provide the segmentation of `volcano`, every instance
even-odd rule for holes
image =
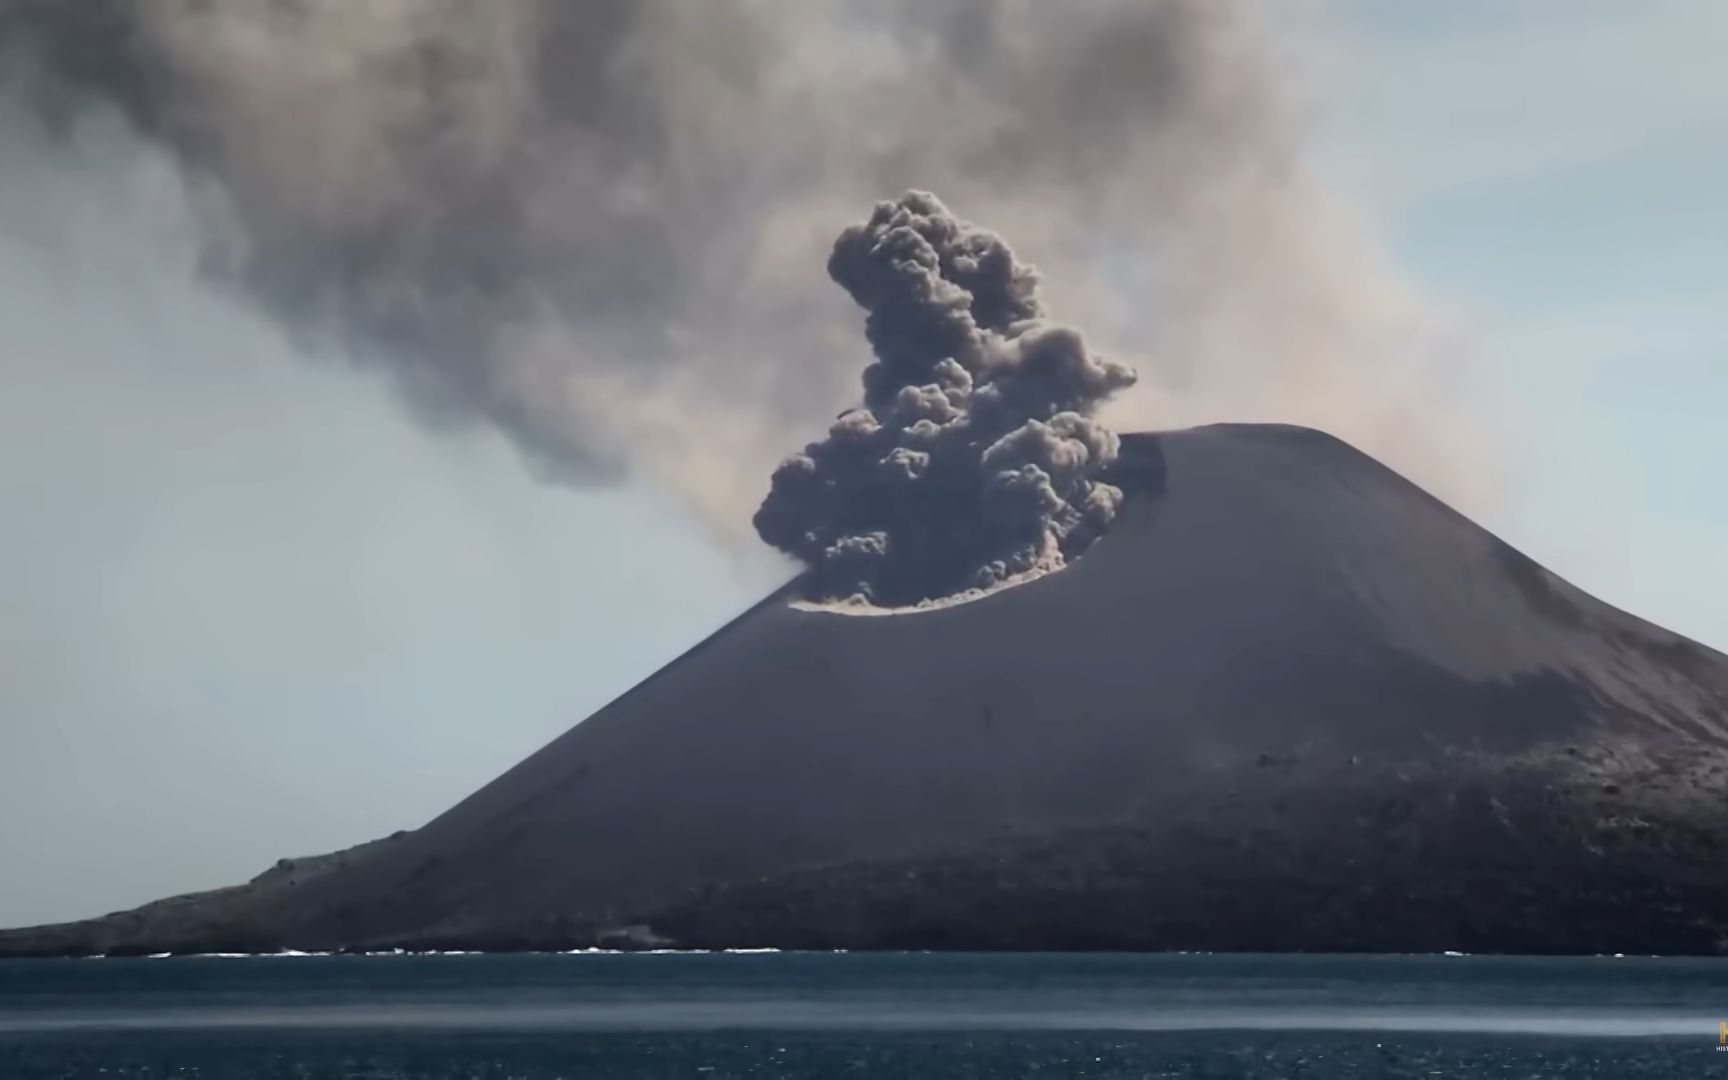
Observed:
[[[0,953],[19,954],[621,946],[843,948],[1137,949],[1715,953],[1728,949],[1728,658],[1591,599],[1366,455],[1323,433],[1286,426],[1223,425],[1124,439],[1108,479],[1128,494],[1116,525],[1069,568],[965,602],[888,615],[797,603],[798,581],[773,594],[625,695],[422,828],[331,855],[284,860],[246,885],[162,901],[106,918],[0,934]]]

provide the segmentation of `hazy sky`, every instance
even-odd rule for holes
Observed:
[[[193,280],[194,239],[171,175],[139,158],[77,180],[9,166],[0,220],[0,784],[0,925],[84,916],[251,876],[282,856],[320,852],[419,824],[661,665],[763,592],[781,572],[767,555],[726,549],[675,505],[642,488],[578,495],[534,482],[495,437],[428,434],[372,379],[298,358],[276,330]],[[1728,4],[1557,0],[1393,5],[1328,2],[1288,47],[1306,68],[1317,164],[1374,228],[1402,268],[1463,325],[1486,373],[1483,418],[1509,446],[1501,504],[1481,511],[1486,525],[1601,598],[1719,647],[1728,647],[1728,514],[1718,470],[1728,455],[1728,220],[1720,201],[1728,179],[1728,72],[1717,54],[1728,33]],[[32,185],[53,184],[70,220],[44,224],[30,218]]]

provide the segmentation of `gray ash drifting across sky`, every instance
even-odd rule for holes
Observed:
[[[816,271],[839,226],[872,200],[911,188],[934,190],[979,221],[1002,223],[1049,274],[1050,303],[1144,376],[1110,411],[1118,425],[1274,418],[1326,427],[1446,491],[1461,451],[1482,441],[1434,406],[1430,366],[1451,377],[1425,308],[1310,175],[1277,50],[1265,45],[1267,8],[1228,0],[882,0],[750,0],[721,4],[666,0],[257,0],[0,0],[0,227],[49,234],[96,262],[125,247],[114,217],[172,218],[194,252],[163,257],[277,326],[302,353],[356,364],[393,384],[415,415],[439,428],[496,431],[545,479],[578,484],[633,474],[672,491],[727,537],[741,534],[772,466],[856,395],[860,354],[843,296]],[[974,319],[991,342],[1018,340],[992,310]],[[168,177],[162,199],[131,177]]]
[[[829,273],[868,314],[864,328],[876,358],[863,373],[864,405],[841,414],[825,437],[781,464],[754,522],[763,540],[805,561],[812,569],[809,592],[824,599],[859,598],[880,605],[901,605],[1001,583],[1018,575],[1058,568],[1092,542],[1115,517],[1123,492],[1095,478],[1118,451],[1117,437],[1090,414],[1104,399],[1136,382],[1132,368],[1091,353],[1078,330],[1046,321],[1037,293],[1038,276],[999,236],[956,218],[934,195],[913,190],[896,202],[879,202],[868,220],[841,233],[828,264]]]

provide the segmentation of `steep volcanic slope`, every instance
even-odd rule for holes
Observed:
[[[249,948],[569,946],[633,935],[691,945],[1469,949],[1531,951],[1719,951],[1728,933],[1728,659],[1602,604],[1562,582],[1384,467],[1331,437],[1294,427],[1228,425],[1127,439],[1116,479],[1131,495],[1118,525],[1072,568],[972,602],[918,613],[868,616],[796,607],[785,589],[422,829],[338,855],[283,864],[250,884],[85,923],[0,934],[0,952]]]

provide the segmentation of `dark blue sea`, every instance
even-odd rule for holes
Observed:
[[[1203,1077],[1207,1078],[1728,1077],[1728,1052],[1717,1050],[1728,1009],[1728,961],[1625,958],[1324,957],[1227,955],[583,954],[578,955],[201,958],[0,962],[0,1077],[539,1078],[564,1077]]]

